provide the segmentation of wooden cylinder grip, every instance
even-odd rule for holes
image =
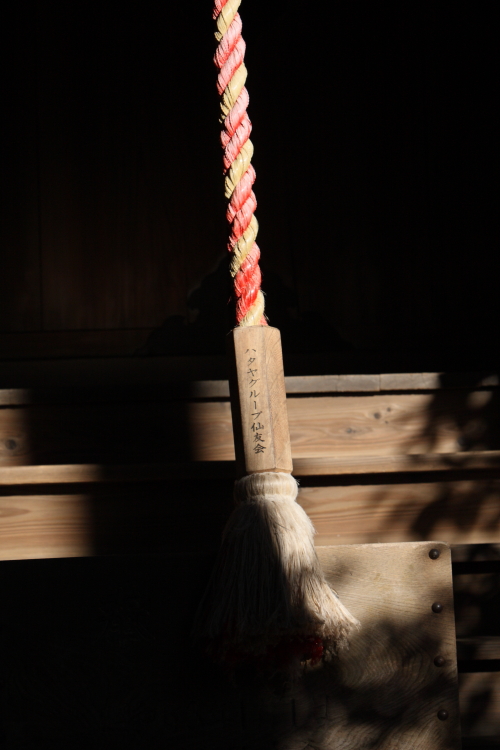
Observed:
[[[227,336],[229,363],[232,419],[238,476],[254,473],[270,471],[292,473],[292,465],[280,331],[268,326],[237,327]]]

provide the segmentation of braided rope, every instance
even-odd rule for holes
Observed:
[[[214,0],[213,16],[217,27],[215,37],[219,43],[213,60],[219,69],[217,84],[220,100],[222,130],[221,143],[224,150],[223,160],[225,179],[225,196],[229,200],[226,216],[231,226],[228,249],[232,254],[230,267],[233,278],[236,301],[236,319],[239,326],[268,325],[264,315],[264,296],[261,290],[261,273],[259,265],[260,251],[255,241],[258,230],[258,224],[254,214],[257,204],[252,187],[256,177],[254,167],[250,164],[253,153],[253,145],[249,138],[252,126],[247,111],[249,96],[245,86],[247,71],[243,60],[246,46],[241,34],[242,24],[238,11],[241,0]]]

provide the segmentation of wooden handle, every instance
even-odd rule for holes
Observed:
[[[278,329],[267,326],[236,327],[227,337],[230,369],[230,389],[234,439],[238,476],[267,471],[292,473],[292,464],[280,333]]]

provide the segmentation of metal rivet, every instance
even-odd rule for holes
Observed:
[[[441,721],[443,721],[447,720],[449,715],[447,710],[442,709],[440,710],[439,710],[437,714],[437,718]]]
[[[443,656],[439,655],[434,658],[434,665],[437,667],[443,667],[445,663],[445,660]]]
[[[15,440],[13,439],[7,439],[5,442],[6,448],[9,450],[14,450],[17,446],[17,444]]]
[[[434,613],[441,613],[443,609],[443,605],[441,603],[437,602],[436,602],[434,603],[433,603],[431,608]]]
[[[429,551],[429,557],[434,560],[440,557],[440,550],[434,548]]]

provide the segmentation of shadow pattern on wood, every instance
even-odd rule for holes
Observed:
[[[264,681],[255,673],[239,674],[232,680],[193,650],[189,637],[190,626],[213,559],[203,555],[154,556],[8,562],[0,565],[0,591],[4,607],[3,634],[10,647],[4,656],[3,746],[7,749],[52,750],[121,747],[158,749],[167,746],[221,750],[318,750],[411,747],[420,750],[457,749],[456,683],[449,552],[443,544],[439,561],[429,560],[429,544],[320,548],[319,553],[330,581],[365,625],[346,660],[308,671],[297,684]],[[446,664],[439,668],[432,663],[437,651],[445,656]],[[438,598],[445,608],[441,614],[431,612],[431,604]],[[438,710],[448,710],[448,719],[441,722],[436,716]]]

